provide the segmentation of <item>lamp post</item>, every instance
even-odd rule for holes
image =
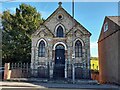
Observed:
[[[72,79],[74,84],[75,80],[75,68],[74,63],[75,55],[74,51],[75,53],[74,48],[74,30],[73,32],[74,28],[73,27],[72,34],[72,45],[73,49],[72,60]],[[74,0],[72,0],[72,14],[73,20],[72,21],[74,27]]]
[[[75,68],[74,64],[75,54],[72,54],[72,78],[74,84],[75,82]]]

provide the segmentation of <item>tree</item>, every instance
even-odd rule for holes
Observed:
[[[36,9],[36,8],[33,7],[29,5],[25,4],[21,4],[20,6],[19,4],[19,8],[16,8],[16,12],[15,14],[11,14],[10,11],[4,11],[2,17],[2,23],[3,27],[2,34],[2,58],[4,61],[2,62],[30,62],[31,56],[31,34],[40,27],[38,26],[44,21],[41,18],[40,12],[39,14]]]
[[[98,57],[91,57],[91,60],[98,60]]]

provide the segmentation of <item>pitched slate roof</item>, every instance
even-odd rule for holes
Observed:
[[[110,36],[116,32],[120,30],[120,16],[106,16],[104,20],[103,26],[102,27],[101,32],[99,36],[98,42],[99,42]],[[110,23],[109,28],[111,30],[106,30],[108,31],[104,32],[104,25],[107,20],[108,22],[111,21],[113,25],[114,24],[116,24],[112,26]]]
[[[120,16],[107,16],[107,18],[108,18],[115,23],[120,26]]]

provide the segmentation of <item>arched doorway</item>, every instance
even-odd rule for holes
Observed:
[[[53,77],[58,79],[63,78],[64,78],[65,73],[64,68],[65,70],[65,48],[62,44],[58,44],[55,49],[55,62],[53,74]]]

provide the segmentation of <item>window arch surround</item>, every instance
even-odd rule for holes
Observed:
[[[53,49],[54,51],[56,48],[56,46],[60,44],[64,46],[65,50],[67,50],[67,47],[65,43],[61,42],[58,42],[54,44]]]
[[[75,43],[75,57],[82,57],[82,44],[78,39]]]
[[[76,38],[74,42],[74,46],[73,46],[75,50],[74,54],[75,52],[75,57],[80,58],[78,57],[82,57],[82,55],[83,51],[84,53],[83,48],[85,45],[82,39],[78,38]],[[80,55],[76,55],[76,52],[80,53],[78,54]],[[75,44],[79,44],[77,48],[76,46],[77,45]],[[78,48],[80,48],[78,52],[77,49]],[[77,43],[77,42],[78,42],[79,43]]]
[[[45,57],[45,43],[46,42],[42,41],[39,43],[38,52],[38,56],[41,57]]]
[[[46,48],[47,46],[47,41],[44,39],[42,38],[37,41],[37,45],[35,46],[39,47],[39,43],[42,41],[44,41],[45,45]]]
[[[45,57],[47,44],[46,40],[42,39],[39,39],[37,43],[38,55],[38,57]]]
[[[79,41],[81,42],[82,46],[82,47],[86,45],[85,44],[84,42],[81,38],[78,38],[74,39],[74,48],[75,46],[76,41],[80,40]]]
[[[65,29],[63,25],[62,24],[58,24],[55,28],[55,36],[57,37],[61,37],[59,38],[65,37]]]

